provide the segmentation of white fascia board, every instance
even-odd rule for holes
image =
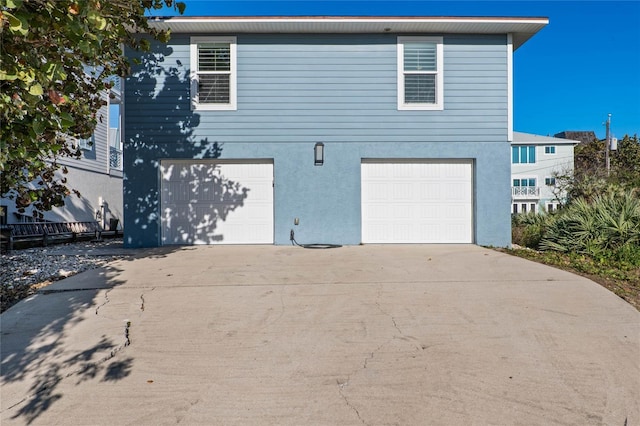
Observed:
[[[514,50],[549,23],[548,18],[498,17],[149,17],[149,25],[160,30],[170,30],[174,33],[230,34],[249,33],[380,33],[403,34],[504,34],[513,33],[513,46]]]
[[[507,54],[507,108],[508,112],[507,123],[507,140],[512,143],[513,139],[513,123],[514,119],[513,114],[513,44],[513,37],[510,32],[507,36],[507,46],[506,44]]]
[[[162,22],[166,21],[177,22],[204,23],[223,23],[234,22],[239,24],[260,22],[269,23],[281,23],[285,22],[296,23],[302,22],[307,23],[377,23],[400,24],[409,22],[418,23],[498,23],[506,24],[535,23],[548,24],[548,18],[544,17],[440,17],[436,16],[430,17],[364,17],[314,16],[304,17],[306,16],[292,17],[282,16],[262,17],[258,16],[248,17],[217,17],[213,16],[191,17],[174,16],[164,17],[160,17],[150,16],[149,21]]]

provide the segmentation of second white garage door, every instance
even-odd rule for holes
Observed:
[[[468,160],[431,161],[427,160],[363,160],[361,167],[362,215],[362,243],[473,243],[472,161]]]
[[[273,163],[262,161],[248,161],[240,163],[217,162],[210,160],[163,160],[161,164],[161,199],[162,231],[161,236],[163,245],[216,244],[273,244]]]

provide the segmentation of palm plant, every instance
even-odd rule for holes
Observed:
[[[597,256],[606,256],[617,253],[638,253],[632,255],[640,257],[640,204],[639,191],[636,189],[617,192],[612,192],[597,196],[590,202],[582,198],[575,200],[547,228],[539,246],[543,250],[554,250],[562,252],[572,252]]]
[[[512,239],[513,243],[524,246],[529,248],[538,249],[541,239],[547,228],[555,219],[556,215],[554,214],[529,212],[527,213],[516,214],[512,215]]]

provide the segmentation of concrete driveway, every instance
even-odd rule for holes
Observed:
[[[2,424],[127,425],[199,424],[244,425],[452,425],[483,424],[508,425],[640,425],[640,313],[601,286],[575,275],[472,245],[363,246],[324,250],[268,246],[195,247],[141,251],[129,259],[58,282],[44,292],[14,306],[2,315],[2,365],[1,384]]]

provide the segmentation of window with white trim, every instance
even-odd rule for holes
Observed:
[[[398,89],[398,110],[443,110],[443,37],[398,37],[397,41]]]
[[[554,146],[545,146],[544,149],[544,153],[547,155],[552,155],[556,153],[556,147]]]
[[[517,179],[513,179],[513,186],[516,187],[535,187],[536,185],[536,179],[534,178],[515,178]]]
[[[548,186],[554,186],[556,185],[556,181],[555,177],[545,177],[545,185]]]
[[[80,149],[84,151],[92,151],[95,144],[95,136],[93,135],[92,134],[90,138],[74,138],[73,140],[73,144],[74,148]]]
[[[512,146],[512,164],[532,164],[536,163],[536,153],[535,146]]]
[[[191,88],[192,108],[202,110],[236,110],[236,37],[191,37],[190,55],[191,63]]]

